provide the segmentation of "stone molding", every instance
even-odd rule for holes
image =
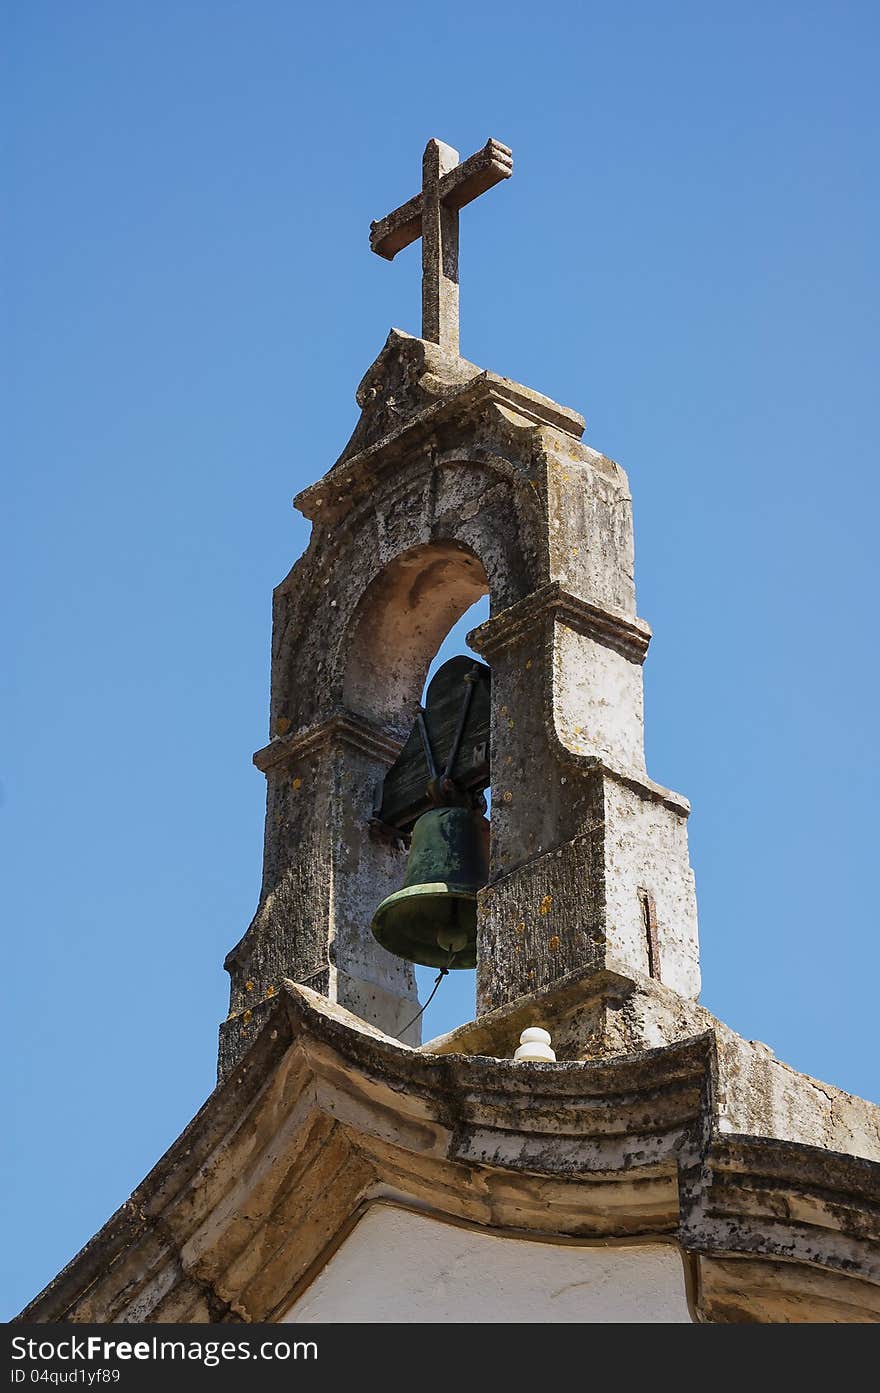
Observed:
[[[619,651],[633,663],[643,664],[651,637],[651,628],[643,621],[616,614],[584,600],[567,590],[557,581],[551,581],[486,621],[468,635],[468,643],[491,661],[499,652],[527,637],[534,626],[550,618]]]
[[[329,718],[309,728],[276,737],[253,755],[253,763],[262,772],[267,774],[278,767],[290,764],[328,748],[343,745],[375,758],[392,763],[403,747],[403,741],[354,712],[340,710]]]
[[[582,416],[519,384],[485,371],[406,419],[398,426],[364,449],[349,457],[344,456],[325,476],[296,495],[293,505],[309,520],[316,522],[338,517],[352,508],[359,497],[373,487],[377,478],[396,467],[402,452],[412,456],[434,439],[436,432],[453,423],[483,416],[494,408],[502,408],[517,417],[524,428],[549,427],[579,441],[586,426]]]
[[[287,982],[264,1029],[247,1055],[116,1215],[18,1319],[31,1322],[271,1321],[279,1319],[333,1252],[364,1204],[380,1195],[501,1234],[583,1241],[652,1236],[675,1241],[694,1265],[698,1320],[880,1320],[880,1163],[791,1140],[725,1133],[718,1124],[720,1045],[713,1030],[635,1055],[556,1064],[518,1064],[507,1058],[434,1054],[404,1047],[308,989]],[[740,1287],[729,1282],[730,1263],[742,1262]]]

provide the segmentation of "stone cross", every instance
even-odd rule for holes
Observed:
[[[492,139],[480,150],[460,164],[457,150],[432,138],[426,146],[423,158],[422,192],[384,218],[371,224],[370,241],[372,251],[391,261],[397,252],[418,238],[422,237],[422,337],[437,344],[449,353],[459,353],[458,213],[461,208],[494,185],[512,174],[512,153],[507,147]]]

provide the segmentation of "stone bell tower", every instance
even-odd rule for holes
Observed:
[[[394,329],[356,392],[362,415],[345,450],[326,475],[294,500],[314,526],[308,550],[274,593],[270,742],[253,757],[268,784],[263,885],[255,920],[225,961],[232,980],[230,1015],[221,1028],[220,1075],[225,1075],[255,1038],[283,978],[305,984],[391,1035],[399,1035],[418,1007],[412,967],[381,948],[369,931],[375,906],[403,882],[405,849],[375,826],[374,795],[412,727],[429,663],[452,624],[484,593],[490,596],[490,618],[470,638],[492,670],[490,880],[479,896],[477,964],[478,1015],[586,970],[621,969],[653,979],[691,1000],[699,993],[696,906],[687,846],[688,802],[649,779],[644,758],[642,670],[651,632],[635,611],[631,498],[624,470],[583,443],[584,419],[577,413],[458,356],[458,215],[460,207],[512,173],[511,152],[493,140],[463,164],[449,147],[431,140],[425,153],[422,192],[371,228],[371,248],[386,259],[420,236],[423,255],[423,335],[416,339]]]

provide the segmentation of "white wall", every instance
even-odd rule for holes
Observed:
[[[373,1205],[283,1319],[288,1322],[368,1322],[409,1323],[450,1321],[463,1323],[524,1322],[690,1322],[682,1257],[672,1244],[634,1244],[623,1246],[576,1246],[506,1238],[450,1224],[383,1203]]]

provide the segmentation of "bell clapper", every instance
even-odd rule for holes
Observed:
[[[458,932],[446,929],[440,929],[437,933],[437,942],[439,947],[449,952],[453,955],[466,947],[468,939],[465,932]]]

